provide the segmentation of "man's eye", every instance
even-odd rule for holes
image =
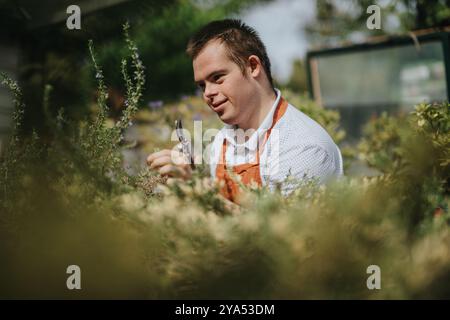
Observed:
[[[223,75],[221,74],[217,75],[214,76],[214,81],[216,81],[220,80],[220,77],[221,79]]]
[[[205,85],[204,84],[200,84],[199,86],[198,84],[199,89],[203,91],[203,93],[205,89]]]

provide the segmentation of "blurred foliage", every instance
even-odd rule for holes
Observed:
[[[350,40],[354,35],[372,36],[385,34],[400,33],[408,32],[414,30],[446,26],[450,24],[450,0],[392,0],[384,1],[362,0],[339,1],[335,0],[316,0],[316,19],[306,25],[305,30],[313,43],[320,44],[331,44],[345,40]],[[370,15],[366,12],[369,5],[378,5],[381,10],[381,29],[369,30],[366,26],[366,21]]]
[[[307,79],[306,74],[306,70],[304,60],[300,59],[295,59],[297,60],[294,60],[290,78],[289,79],[287,83],[285,84],[286,88],[298,93],[306,93],[308,89]]]
[[[365,126],[363,138],[358,147],[360,152],[360,157],[370,165],[384,173],[396,171],[406,165],[409,150],[404,148],[411,141],[417,139],[415,143],[420,143],[423,141],[431,141],[427,148],[431,153],[427,154],[428,163],[433,165],[436,169],[448,170],[450,166],[450,103],[423,104],[417,105],[409,117],[402,115],[395,117],[389,116],[385,112],[378,118],[374,118]],[[444,176],[449,174],[440,174]]]
[[[399,0],[397,6],[402,6],[407,9],[399,15],[401,25],[403,30],[412,30],[421,29],[444,26],[448,26],[450,23],[450,0]]]
[[[403,205],[405,212],[410,211],[408,220],[413,228],[421,221],[428,212],[439,212],[443,208],[448,208],[448,198],[450,191],[450,104],[447,102],[439,104],[419,104],[408,117],[399,118],[389,117],[384,113],[380,118],[370,121],[365,128],[365,136],[358,146],[360,159],[366,160],[368,165],[373,167],[391,178],[395,182],[395,192],[404,192],[405,196]],[[411,201],[412,198],[422,199],[419,201]]]
[[[66,13],[67,2],[44,1],[40,2],[26,0],[18,1],[7,1],[1,2],[1,12],[7,15],[8,19],[0,20],[0,24],[5,28],[7,37],[20,48],[19,77],[21,85],[24,90],[24,100],[26,105],[35,107],[26,109],[23,126],[26,133],[30,133],[35,129],[44,139],[51,132],[50,128],[44,126],[46,122],[42,106],[35,102],[43,100],[45,85],[53,86],[52,103],[49,111],[55,118],[59,109],[64,105],[66,117],[79,120],[86,114],[88,103],[96,98],[92,96],[95,89],[94,75],[90,71],[86,58],[88,52],[86,44],[89,39],[95,39],[98,44],[103,43],[119,35],[123,23],[127,20],[132,21],[147,12],[160,12],[163,7],[173,4],[174,0],[162,2],[157,0],[141,0],[127,1],[115,6],[107,6],[93,13],[87,14],[82,13],[81,30],[67,30],[65,18],[59,23],[49,23],[59,13]],[[120,75],[120,68],[115,70]]]
[[[50,95],[52,89],[50,85],[46,86],[43,102],[43,108],[47,120],[47,124],[53,131],[53,139],[49,141],[42,141],[35,132],[19,145],[21,124],[25,107],[22,101],[22,93],[17,84],[6,76],[2,74],[2,84],[7,85],[14,95],[17,107],[13,115],[15,125],[0,168],[1,181],[5,191],[2,195],[2,204],[7,207],[14,204],[13,198],[8,194],[19,192],[22,170],[28,173],[29,168],[11,165],[17,163],[32,162],[33,170],[41,166],[50,170],[52,174],[43,172],[43,179],[51,179],[57,177],[74,178],[82,173],[84,178],[89,185],[101,185],[109,191],[112,186],[110,178],[123,179],[122,165],[119,148],[123,138],[123,132],[128,126],[137,109],[145,80],[142,62],[139,59],[136,47],[129,37],[128,31],[129,27],[125,24],[124,29],[125,37],[131,59],[133,74],[132,78],[128,75],[127,66],[130,62],[126,59],[122,59],[122,72],[127,90],[127,107],[124,111],[121,119],[111,126],[106,125],[108,108],[106,104],[107,93],[102,69],[97,63],[93,49],[93,43],[89,42],[89,48],[94,66],[98,86],[97,113],[93,121],[86,120],[80,123],[72,122],[65,118],[63,109],[60,110],[56,119],[52,117],[49,111]]]
[[[408,133],[404,117],[389,117],[386,112],[383,112],[379,118],[374,118],[369,121],[364,128],[364,136],[359,144],[360,158],[371,166],[379,170],[384,173],[390,172],[401,164],[400,160],[402,155],[399,147],[404,129],[406,136]]]
[[[117,127],[107,121],[105,114],[106,88],[100,66],[95,62],[98,87],[97,113],[81,125],[65,119],[62,111],[52,129],[57,133],[51,142],[43,141],[37,134],[27,139],[19,136],[23,106],[20,89],[14,81],[4,78],[3,83],[10,87],[16,97],[15,132],[0,165],[0,298],[160,298],[289,299],[367,299],[450,298],[450,224],[448,182],[448,105],[420,106],[408,118],[410,134],[396,139],[383,138],[394,151],[382,157],[394,159],[396,166],[374,161],[386,171],[377,177],[345,177],[328,185],[317,186],[313,183],[303,186],[287,197],[265,189],[245,188],[241,207],[226,202],[218,193],[218,188],[202,170],[189,181],[165,179],[145,169],[137,176],[128,175],[111,160],[121,158],[117,141],[118,133],[126,129],[137,107],[144,78],[134,44],[128,40],[133,73],[123,63],[124,79],[128,86],[128,104]],[[312,103],[287,93],[286,98],[321,123],[338,142],[340,134],[336,132],[338,115],[326,110],[317,110]],[[66,290],[66,268],[73,264],[80,265],[82,290]],[[382,290],[367,290],[367,267],[373,263],[381,267]],[[388,124],[390,135],[396,135],[393,122],[383,119],[377,129],[367,131],[366,141],[371,144],[381,132],[380,126]],[[173,107],[186,116],[192,111],[187,104],[200,103],[197,97],[188,97]],[[146,112],[146,116],[162,118],[164,108],[157,112]],[[46,90],[44,105],[52,102],[50,92]],[[173,120],[167,112],[167,126]],[[372,150],[365,148],[367,160]],[[139,113],[132,121],[139,121]]]
[[[439,153],[436,159],[439,163],[441,167],[450,167],[450,103],[444,103],[442,104],[421,104],[416,107],[413,114],[414,116],[412,120],[418,131],[432,141],[433,147],[443,152]]]

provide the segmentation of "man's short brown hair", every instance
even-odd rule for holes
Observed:
[[[264,69],[270,84],[273,88],[273,81],[270,69],[271,65],[264,45],[256,31],[241,21],[236,19],[225,19],[211,22],[204,26],[191,37],[188,43],[186,53],[194,60],[200,52],[206,45],[209,41],[217,39],[224,43],[228,51],[228,55],[241,69],[244,74],[247,60],[250,55],[254,55],[258,56]]]

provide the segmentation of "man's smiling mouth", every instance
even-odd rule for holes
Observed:
[[[224,103],[228,101],[227,99],[225,100],[224,100],[218,103],[214,104],[211,105],[213,110],[216,112],[220,111],[220,110],[224,104]]]

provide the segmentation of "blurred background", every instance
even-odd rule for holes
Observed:
[[[125,90],[120,70],[120,61],[126,54],[126,46],[122,34],[122,24],[129,20],[131,27],[131,36],[136,42],[146,69],[146,86],[140,110],[134,124],[126,133],[126,139],[136,143],[136,150],[127,151],[131,162],[141,163],[145,154],[153,149],[152,141],[159,140],[158,147],[170,142],[169,135],[172,125],[173,105],[181,102],[185,103],[185,116],[195,120],[204,120],[207,126],[220,128],[222,126],[196,96],[191,62],[184,52],[189,35],[207,22],[228,17],[240,18],[258,31],[266,46],[273,65],[273,73],[277,87],[294,99],[302,97],[298,104],[310,99],[319,107],[340,112],[339,127],[345,134],[339,143],[352,145],[361,137],[364,124],[384,111],[392,114],[410,111],[416,103],[448,100],[449,93],[449,46],[450,0],[301,0],[166,0],[131,0],[59,1],[0,0],[0,70],[18,80],[23,90],[26,107],[23,131],[26,135],[35,130],[43,137],[47,132],[42,105],[45,84],[53,87],[50,104],[50,114],[55,117],[61,107],[70,119],[80,120],[95,108],[96,84],[87,48],[88,39],[93,39],[99,59],[104,72],[109,95],[108,102],[111,122],[117,120],[123,107]],[[0,136],[2,141],[6,140],[11,124],[12,98],[3,86],[0,90]],[[65,9],[73,3],[81,8],[81,30],[69,30],[65,23],[69,15]],[[370,30],[365,24],[370,15],[366,10],[373,3],[381,9],[381,29]],[[165,115],[161,117],[161,108]]]

